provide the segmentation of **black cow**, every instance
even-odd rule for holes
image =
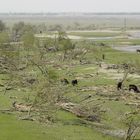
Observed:
[[[73,81],[72,79],[71,84],[74,86],[78,84],[78,80],[76,79],[74,80]]]
[[[137,49],[136,52],[139,53],[140,53],[140,49]]]
[[[61,79],[61,83],[63,83],[65,85],[69,84],[69,81],[65,78],[63,79]]]
[[[122,88],[122,83],[124,82],[121,81],[119,82],[118,82],[117,86],[117,90],[121,90]]]
[[[140,92],[137,86],[135,85],[129,85],[129,91],[133,90],[135,93],[140,93]]]
[[[122,65],[123,69],[128,69],[129,67],[130,66],[126,63],[123,63]]]

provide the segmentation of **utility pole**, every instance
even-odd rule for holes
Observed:
[[[124,19],[124,33],[126,33],[127,27],[127,22],[125,17]]]

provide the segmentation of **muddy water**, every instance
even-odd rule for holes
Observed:
[[[73,35],[68,35],[69,38],[73,40],[108,40],[113,39],[122,38],[120,36],[106,37],[85,37]],[[51,38],[55,38],[56,36],[56,38],[59,36],[52,35],[38,34],[36,34],[35,37],[44,38],[48,37]]]
[[[114,48],[114,49],[127,52],[136,52],[137,49],[140,49],[140,45],[136,45],[138,46],[128,46],[116,47],[118,46],[112,48]]]

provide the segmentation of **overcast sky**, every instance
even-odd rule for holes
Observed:
[[[0,0],[0,12],[140,12],[140,0]]]

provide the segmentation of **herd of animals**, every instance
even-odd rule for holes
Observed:
[[[65,85],[69,84],[69,81],[65,78],[63,79],[61,79],[61,83]],[[71,83],[73,86],[78,85],[78,80],[76,79],[74,80],[72,80]]]
[[[129,91],[134,91],[136,93],[140,93],[140,91],[136,85],[132,84],[130,84],[129,87]],[[120,81],[122,82],[118,82],[117,86],[117,90],[121,90],[122,88],[122,83],[124,82]]]
[[[130,84],[129,87],[129,91],[134,91],[136,93],[140,93],[140,91],[136,85],[132,84]],[[63,85],[67,85],[71,83],[65,78],[63,78],[62,80],[61,78],[61,82]],[[123,81],[121,81],[117,83],[117,89],[118,91],[123,89],[122,88]],[[78,80],[76,79],[71,81],[72,86],[74,86],[78,85]]]
[[[134,91],[136,93],[140,93],[140,91],[136,85],[132,84],[130,84],[128,89],[130,90],[128,91]],[[61,82],[63,85],[67,85],[71,83],[65,78],[63,78],[62,80],[61,78]],[[122,88],[123,81],[121,81],[117,83],[117,89],[118,91],[123,89]],[[78,85],[78,81],[79,80],[75,79],[71,81],[72,86],[74,86]],[[126,68],[127,70],[128,66],[127,64],[123,64],[124,68]],[[140,53],[140,49],[137,49],[136,52],[139,53]],[[105,55],[103,53],[102,58],[103,59],[105,59]]]
[[[132,84],[130,84],[129,87],[129,91],[134,91],[136,93],[140,93],[140,91],[136,85]],[[121,90],[122,88],[123,81],[121,81],[117,83],[117,90]],[[140,49],[137,49],[136,52],[139,53],[140,53]],[[127,68],[128,67],[125,63],[124,67]]]

